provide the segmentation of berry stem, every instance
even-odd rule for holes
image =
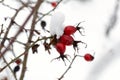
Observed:
[[[75,55],[72,60],[70,64],[66,70],[58,79],[58,80],[62,80],[63,77],[64,79],[65,74],[69,71],[72,66],[72,65],[75,60],[77,56],[78,55]]]

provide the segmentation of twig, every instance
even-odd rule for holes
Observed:
[[[7,37],[10,30],[13,24],[13,19],[14,21],[20,10],[21,10],[25,7],[23,6],[19,8],[14,15],[11,20],[6,32],[5,33],[5,34],[0,44],[1,45],[0,48],[0,53],[3,47]],[[0,57],[1,59],[1,54]],[[3,54],[4,54],[4,53],[3,52]]]
[[[78,55],[74,55],[74,56],[70,64],[66,70],[60,77],[59,79],[58,77],[58,80],[62,80],[65,75],[70,69],[73,63],[77,56]]]
[[[33,37],[33,33],[35,26],[35,22],[37,18],[37,12],[39,8],[40,4],[41,6],[42,0],[38,0],[34,8],[33,9],[33,13],[32,11],[33,17],[31,28],[30,34],[28,40],[26,44],[26,48],[25,51],[27,54],[29,50],[30,49],[28,49],[31,43],[32,37]],[[26,67],[27,62],[28,58],[28,54],[26,56],[25,54],[23,61],[24,59],[22,69],[20,77],[20,80],[23,80],[25,75]]]
[[[10,61],[7,65],[0,69],[0,73],[1,72],[11,64],[17,60],[19,58],[24,55],[26,55],[26,53],[23,53],[21,54],[13,60]]]
[[[57,8],[57,6],[64,0],[60,0],[55,8],[54,8],[48,12],[42,15],[43,16],[39,18],[36,22],[36,23],[41,20],[41,19],[47,15],[48,15]]]
[[[8,5],[4,3],[1,4],[13,10],[17,11],[18,10],[14,8],[9,5]]]
[[[17,40],[15,40],[15,42],[20,44],[24,45],[26,44]],[[6,38],[6,40],[10,41],[12,39],[10,38]],[[3,39],[1,36],[0,39]]]
[[[17,80],[17,78],[12,69],[10,66],[11,65],[8,65],[8,63],[3,55],[3,58],[4,62],[9,66],[8,67],[12,73],[15,79],[16,80]]]
[[[35,6],[32,11],[28,16],[18,31],[15,35],[14,37],[8,45],[6,49],[2,52],[1,51],[0,58],[8,51],[8,50],[11,44],[13,44],[16,39],[21,32],[25,26],[26,24],[29,20],[33,14],[37,9],[36,9],[42,2],[42,0],[38,0],[37,4]]]
[[[26,55],[26,53],[23,53],[21,54],[11,61],[5,66],[4,67],[0,69],[0,73],[1,72],[12,63],[14,62],[19,58],[24,55]],[[31,44],[28,48],[29,49],[39,41],[44,40],[51,38],[51,36],[49,37],[44,37],[40,39],[41,38],[39,38]]]

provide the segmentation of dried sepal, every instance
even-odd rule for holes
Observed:
[[[79,25],[83,22],[85,22],[83,21],[81,22],[79,22],[77,26],[76,27],[76,28],[82,36],[86,36],[82,33],[84,32],[84,28],[83,27],[79,27]],[[81,30],[82,30],[82,31],[81,32]]]
[[[39,44],[36,44],[32,46],[32,51],[34,55],[35,52],[38,53],[38,50],[37,50],[39,46]]]
[[[87,48],[87,44],[85,42],[79,41],[74,41],[73,43],[73,47],[76,52],[76,48],[78,52],[79,49],[78,46],[78,43],[81,43],[85,45],[85,48]]]
[[[69,61],[68,56],[71,57],[69,55],[65,54],[64,55],[60,55],[60,56],[51,60],[51,62],[57,59],[59,60],[62,59],[66,67],[66,64],[65,59],[70,62],[70,59]]]

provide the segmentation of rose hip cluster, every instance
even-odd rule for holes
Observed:
[[[81,27],[77,27],[79,26],[75,27],[70,25],[71,26],[66,26],[64,29],[64,33],[63,34],[58,40],[55,46],[56,49],[60,55],[57,59],[60,58],[64,61],[64,59],[65,57],[68,61],[67,55],[64,54],[66,50],[66,46],[69,46],[73,45],[74,48],[76,48],[78,43],[85,43],[81,41],[75,41],[73,37],[71,36],[77,31],[79,31],[81,35],[81,31],[79,30],[84,28]],[[90,54],[88,53],[84,55],[83,58],[87,61],[91,61],[95,58]]]
[[[75,33],[77,29],[73,26],[66,26],[64,30],[64,34],[60,37],[56,45],[56,50],[59,52],[60,56],[63,56],[66,49],[66,46],[69,46],[73,44],[74,40],[72,36],[71,35]]]

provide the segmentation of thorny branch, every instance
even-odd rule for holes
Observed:
[[[8,35],[11,28],[13,24],[13,22],[18,14],[20,10],[21,10],[25,7],[23,6],[19,8],[11,19],[11,20],[8,26],[7,31],[6,31],[4,36],[1,42],[0,47],[0,53],[1,51],[4,46],[4,44]],[[1,56],[0,55],[0,57],[1,57]]]
[[[1,72],[11,64],[14,62],[22,56],[27,54],[28,53],[23,53],[21,54],[9,62],[7,65],[0,69],[0,73]],[[32,43],[28,48],[29,49],[33,46],[39,41],[44,40],[51,38],[51,37],[52,36],[48,37],[39,38]]]
[[[18,31],[15,35],[13,39],[11,41],[3,52],[1,52],[0,57],[1,59],[2,55],[4,55],[6,53],[9,48],[11,44],[13,44],[17,37],[21,32],[25,26],[26,24],[29,20],[33,14],[36,10],[37,9],[34,9],[38,7],[38,3],[39,4],[43,1],[39,0],[36,5],[33,9],[32,11],[26,19]]]
[[[60,80],[61,80],[70,69],[73,63],[77,56],[78,55],[75,55],[70,64],[64,73],[62,74],[60,78],[57,79]]]
[[[43,16],[39,18],[36,22],[36,23],[42,19],[44,17],[48,15],[57,8],[57,6],[64,0],[60,0],[55,8],[54,8],[48,12],[44,14],[41,15]]]
[[[58,80],[62,80],[67,72],[70,70],[74,62],[77,57],[81,57],[83,56],[74,54],[74,56],[71,62],[70,63],[70,64],[63,74],[58,78]]]
[[[4,61],[8,66],[8,67],[13,75],[15,79],[16,80],[17,80],[17,78],[12,69],[10,65],[7,64],[9,64],[6,60],[4,56],[2,57]],[[0,69],[0,71],[1,71],[1,70]]]
[[[30,46],[33,35],[33,31],[35,28],[35,22],[37,18],[37,11],[39,8],[42,2],[42,0],[38,0],[38,1],[35,7],[33,8],[35,9],[33,14],[33,18],[31,28],[30,34],[28,40],[26,44],[27,44],[26,47],[25,53],[26,52],[27,54],[29,50],[30,49],[26,49]],[[28,57],[28,53],[27,55],[25,55],[23,61],[24,59],[22,69],[22,73],[20,77],[20,80],[24,80],[23,79],[25,75],[25,73],[26,69],[25,71],[27,62]]]

